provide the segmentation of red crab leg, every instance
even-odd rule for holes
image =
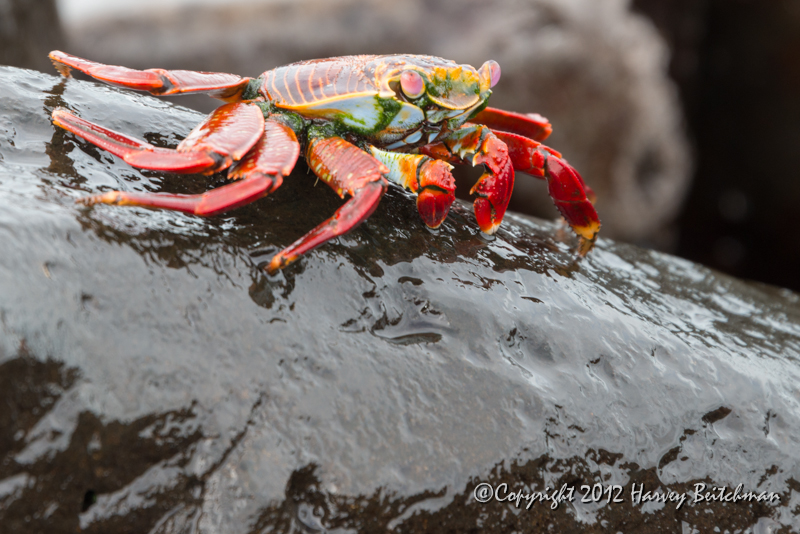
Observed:
[[[70,76],[70,69],[74,68],[97,79],[115,85],[133,89],[147,91],[155,95],[167,95],[196,92],[202,92],[229,102],[239,101],[243,90],[251,80],[234,74],[160,69],[137,70],[124,67],[107,65],[87,60],[58,51],[52,51],[49,56],[57,70],[64,76]]]
[[[443,161],[419,154],[409,154],[384,151],[370,146],[371,152],[375,158],[389,168],[388,179],[398,184],[417,195],[417,203],[418,211],[424,223],[429,227],[434,229],[439,227],[444,221],[455,198],[455,181],[450,171],[452,166]]]
[[[245,155],[264,133],[264,116],[258,106],[241,103],[229,103],[217,108],[180,143],[176,149],[167,149],[155,147],[144,141],[132,138],[82,119],[62,108],[53,111],[53,123],[120,157],[129,164],[139,168],[185,173],[198,173],[211,174],[228,167]]]
[[[345,193],[352,195],[350,199],[336,211],[332,217],[322,223],[275,256],[267,267],[268,272],[273,273],[295,261],[298,257],[335,237],[346,233],[365,220],[376,208],[388,185],[384,177],[389,171],[386,166],[354,145],[338,137],[315,138],[310,141],[306,153],[306,159],[309,166],[319,178],[329,185],[340,197],[344,198]]]
[[[548,190],[556,206],[566,221],[581,238],[579,254],[583,256],[592,248],[600,227],[600,222],[593,205],[594,193],[584,182],[579,173],[561,157],[560,153],[526,137],[504,132],[494,132],[508,147],[509,155],[515,170],[523,172],[545,179],[548,184]]]
[[[469,161],[474,165],[483,164],[487,170],[469,192],[478,196],[473,205],[478,225],[485,234],[493,235],[499,228],[511,197],[514,183],[514,172],[506,145],[486,126],[467,124],[440,142],[422,147],[419,151],[434,158],[457,163]],[[471,156],[471,160],[465,159]]]
[[[169,209],[205,216],[211,216],[252,202],[272,192],[281,185],[283,176],[287,176],[291,171],[299,155],[300,146],[293,131],[285,125],[273,120],[267,120],[264,134],[252,150],[230,170],[228,177],[237,181],[202,194],[191,195],[158,193],[142,193],[113,191],[81,199],[78,202],[89,205],[100,203],[119,205],[140,206]]]
[[[536,141],[542,141],[548,137],[552,131],[552,126],[546,118],[538,114],[521,114],[507,111],[495,108],[487,107],[470,120],[471,123],[483,124],[493,129],[513,133],[527,137]]]

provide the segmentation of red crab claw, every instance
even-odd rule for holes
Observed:
[[[417,200],[418,211],[424,223],[432,229],[438,228],[444,221],[455,198],[455,183],[448,164],[439,160],[427,160],[421,166],[419,173],[419,190]]]
[[[586,193],[586,189],[583,180],[577,171],[563,159],[550,154],[545,161],[544,169],[548,185],[548,190],[556,206],[562,215],[575,232],[582,238],[578,253],[583,257],[592,247],[600,228],[600,222],[596,212]]]
[[[455,181],[450,171],[452,166],[445,162],[425,155],[393,152],[379,149],[373,146],[370,150],[373,156],[388,168],[388,172],[385,177],[417,195],[417,203],[418,211],[424,223],[429,227],[434,229],[439,227],[444,221],[455,198]]]
[[[493,235],[499,227],[506,211],[514,187],[514,170],[507,145],[485,126],[468,124],[443,141],[421,147],[420,152],[433,158],[457,164],[466,162],[463,158],[469,154],[474,154],[471,161],[473,165],[483,164],[487,170],[469,192],[478,196],[473,205],[479,227],[486,234]]]
[[[585,255],[592,247],[600,227],[600,222],[593,205],[595,198],[594,192],[586,185],[578,172],[562,158],[560,153],[542,144],[520,135],[498,131],[494,134],[508,146],[509,155],[515,170],[527,173],[547,180],[549,193],[559,211],[570,226],[582,238],[578,254]]]
[[[507,146],[489,131],[482,144],[480,150],[473,159],[473,165],[484,164],[489,172],[485,172],[469,192],[478,196],[473,204],[477,222],[482,231],[487,234],[492,235],[496,232],[502,221],[513,191],[514,181],[514,170],[509,155]]]

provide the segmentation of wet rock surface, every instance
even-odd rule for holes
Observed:
[[[585,261],[573,263],[570,242],[561,243],[556,226],[510,216],[493,242],[480,238],[469,207],[458,205],[436,235],[423,229],[412,199],[393,188],[370,219],[356,231],[316,251],[273,278],[258,266],[334,211],[341,201],[300,166],[274,195],[223,216],[206,219],[158,210],[75,206],[76,198],[107,189],[198,192],[225,182],[222,175],[181,177],[139,170],[51,125],[50,111],[63,105],[89,120],[172,147],[202,118],[199,113],[113,88],[10,68],[0,70],[0,459],[0,532],[508,532],[703,532],[722,531],[790,532],[800,529],[800,298],[789,291],[743,283],[676,258],[603,240]],[[778,495],[770,502],[632,503],[632,490],[689,492],[699,483]],[[483,482],[523,493],[574,487],[573,502],[522,504],[476,502],[474,489]],[[621,488],[621,502],[583,502],[581,487]]]

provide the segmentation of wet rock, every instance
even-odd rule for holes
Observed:
[[[677,214],[689,182],[691,159],[674,86],[667,76],[668,49],[656,30],[645,18],[629,12],[628,2],[615,0],[465,0],[454,2],[372,0],[304,0],[290,3],[240,4],[233,2],[218,8],[191,7],[176,11],[151,11],[136,18],[95,21],[70,29],[72,52],[100,61],[142,68],[158,67],[220,71],[255,76],[268,69],[295,61],[334,55],[404,53],[433,54],[478,66],[488,59],[499,61],[503,76],[492,97],[492,105],[516,111],[541,113],[551,120],[555,130],[548,143],[566,156],[598,193],[598,205],[606,236],[668,248],[672,242],[671,223]],[[531,179],[517,181],[512,209],[552,219],[557,216],[543,182]],[[199,97],[193,103],[208,111],[213,108],[206,97]],[[460,181],[466,191],[468,176]]]
[[[601,239],[589,258],[577,264],[554,226],[510,215],[495,240],[482,240],[468,206],[457,205],[437,234],[424,230],[411,198],[393,188],[370,219],[352,233],[317,250],[275,277],[265,276],[258,265],[333,212],[341,201],[300,167],[274,195],[223,216],[206,219],[156,210],[75,206],[75,198],[107,189],[195,192],[223,183],[223,175],[180,177],[137,169],[51,125],[49,115],[58,106],[162,146],[175,146],[202,114],[113,88],[10,68],[0,68],[0,406],[0,532],[439,532],[583,532],[790,531],[800,529],[800,395],[800,298],[788,291],[741,282],[669,256]],[[633,503],[633,490],[693,492],[698,484],[776,495],[770,502]],[[475,490],[484,482],[506,491],[561,493],[561,502],[477,503]]]

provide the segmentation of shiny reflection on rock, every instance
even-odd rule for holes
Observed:
[[[574,262],[573,237],[561,238],[558,225],[509,216],[493,241],[480,238],[470,206],[458,203],[438,233],[425,232],[412,198],[392,187],[372,217],[355,231],[320,248],[272,277],[258,266],[333,213],[342,201],[300,166],[273,195],[222,216],[205,218],[154,210],[76,206],[73,200],[91,192],[118,189],[196,193],[224,183],[224,176],[184,176],[140,171],[52,126],[48,116],[55,105],[162,146],[175,146],[202,117],[197,113],[150,98],[86,82],[0,67],[0,339],[0,531],[108,532],[447,531],[647,531],[772,529],[800,530],[800,396],[800,299],[792,292],[739,281],[676,258],[601,239],[586,260]],[[742,503],[691,508],[594,502],[516,512],[508,503],[478,504],[471,493],[479,482],[506,483],[510,490],[602,483],[656,488],[684,491],[697,483],[779,493],[780,504]]]

